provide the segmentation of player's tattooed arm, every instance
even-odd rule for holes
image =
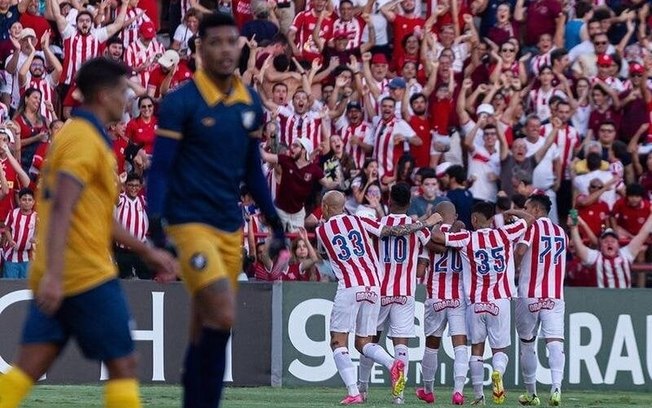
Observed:
[[[411,224],[407,224],[390,226],[383,226],[381,233],[381,237],[390,236],[403,236],[411,234],[424,228],[430,228],[441,221],[441,216],[435,212],[434,214],[427,218],[424,223],[422,220]]]
[[[525,220],[527,224],[528,229],[535,220],[535,217],[523,210],[521,210],[511,209],[504,212],[504,217],[505,215],[506,219],[511,216],[519,218]]]

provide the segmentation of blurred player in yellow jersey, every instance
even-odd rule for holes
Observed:
[[[130,317],[125,299],[117,279],[117,270],[110,258],[114,240],[133,249],[157,272],[159,281],[168,281],[176,278],[177,262],[165,251],[148,247],[128,233],[113,217],[113,208],[118,194],[116,162],[105,126],[121,119],[126,104],[127,70],[120,64],[104,59],[92,59],[78,71],[77,84],[83,96],[83,105],[64,126],[51,147],[43,170],[39,201],[40,227],[37,233],[38,245],[30,273],[30,286],[36,297],[30,304],[17,361],[9,372],[0,378],[0,408],[17,408],[33,385],[50,367],[70,338],[75,338],[86,358],[105,362],[110,376],[105,388],[105,406],[111,408],[132,408],[141,406],[136,378],[136,364],[129,326]]]

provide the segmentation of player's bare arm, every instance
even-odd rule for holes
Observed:
[[[83,190],[83,184],[72,176],[61,172],[57,177],[55,186],[51,187],[46,186],[43,188],[53,188],[52,211],[48,228],[47,251],[47,268],[36,294],[36,301],[39,308],[46,314],[54,314],[59,308],[63,299],[63,292],[62,281],[64,262],[64,253],[71,222],[73,210]]]
[[[424,228],[430,228],[441,221],[441,216],[436,213],[427,218],[425,222],[420,221],[410,224],[397,225],[389,227],[390,226],[384,226],[381,231],[381,237],[390,236],[400,236],[409,235]]]
[[[527,227],[529,228],[535,220],[535,217],[523,210],[521,210],[512,209],[504,212],[505,219],[509,219],[509,217],[516,217],[522,219],[527,222]]]

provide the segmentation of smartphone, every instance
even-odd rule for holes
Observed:
[[[569,215],[573,224],[574,225],[578,225],[578,213],[577,209],[574,208],[569,211]]]

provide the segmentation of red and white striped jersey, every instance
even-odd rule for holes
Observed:
[[[5,221],[5,225],[9,228],[12,238],[16,245],[14,248],[7,248],[4,252],[4,260],[11,262],[30,262],[33,245],[31,241],[34,237],[35,233],[37,217],[37,213],[33,211],[29,214],[22,214],[20,207],[9,212]]]
[[[619,249],[618,256],[613,258],[604,257],[601,252],[593,249],[589,249],[585,265],[594,267],[596,272],[598,287],[603,288],[630,288],[632,283],[631,278],[631,265],[635,258],[628,245]]]
[[[186,13],[192,6],[192,1],[190,0],[180,0],[181,16],[180,21],[184,22],[183,21]]]
[[[322,121],[319,112],[309,111],[301,115],[295,112],[294,109],[284,106],[279,106],[277,111],[280,125],[279,132],[280,137],[279,141],[289,146],[296,140],[300,138],[307,138],[313,143],[313,148],[317,148],[321,143],[321,127]]]
[[[100,44],[105,42],[108,38],[108,32],[106,27],[99,28],[91,30],[90,34],[84,35],[78,32],[76,28],[69,24],[61,34],[63,41],[63,49],[64,53],[63,68],[64,83],[68,85],[73,83],[76,73],[80,66],[86,61],[99,55]]]
[[[556,48],[554,45],[550,50],[545,53],[534,56],[532,58],[530,61],[530,65],[532,73],[538,76],[541,68],[547,65],[552,67],[551,58],[551,54]]]
[[[159,55],[164,53],[165,49],[161,43],[155,38],[150,41],[149,45],[145,45],[138,39],[130,44],[126,49],[125,56],[125,63],[133,69],[141,65],[149,63],[149,68],[138,73],[136,73],[142,86],[146,88],[148,85],[151,72],[156,66],[156,61]]]
[[[47,119],[47,123],[50,123],[54,118],[53,114],[46,108],[46,102],[50,102],[54,107],[55,99],[54,95],[56,91],[55,89],[58,84],[55,84],[50,74],[46,74],[39,78],[32,77],[28,71],[25,85],[20,90],[21,97],[28,88],[36,88],[41,92],[42,98],[40,109],[40,113]]]
[[[114,216],[117,221],[135,237],[141,241],[145,242],[149,224],[148,217],[145,210],[146,206],[144,197],[140,195],[133,199],[128,197],[124,192],[119,195],[118,202],[114,211]]]
[[[540,88],[530,91],[529,96],[530,106],[530,110],[534,112],[541,121],[544,121],[550,119],[551,113],[550,104],[549,102],[552,96],[559,96],[565,98],[565,94],[561,91],[555,88],[551,88],[547,91],[545,91]]]
[[[145,13],[143,9],[136,7],[129,7],[127,11],[125,21],[129,21],[133,18],[134,19],[129,26],[124,27],[120,34],[123,40],[123,45],[125,49],[138,40],[139,36],[139,29],[141,25],[145,22],[151,22],[151,20],[147,14]]]
[[[374,220],[345,214],[341,214],[331,218],[323,224],[317,227],[316,232],[318,242],[328,255],[331,266],[338,281],[338,288],[345,288],[361,286],[379,286],[378,271],[378,257],[369,234],[379,237],[382,229],[381,224]]]
[[[426,286],[427,296],[430,299],[446,300],[463,299],[462,271],[463,267],[459,249],[448,248],[445,253],[436,253],[433,251],[429,251],[430,266],[427,270],[424,280]],[[439,230],[447,233],[450,229],[450,225],[444,223]]]
[[[574,157],[574,150],[580,141],[580,136],[577,130],[572,126],[568,124],[559,129],[555,143],[561,153],[561,157],[562,173],[565,180],[569,180],[571,175],[570,170],[572,165],[572,161]],[[553,129],[552,124],[548,123],[541,127],[540,135],[543,137],[547,137]]]
[[[568,245],[568,238],[564,230],[547,218],[539,218],[528,229],[524,237],[519,243],[526,245],[528,249],[525,253],[520,266],[518,296],[522,298],[544,298],[563,299],[563,288],[566,269],[566,249]]]
[[[357,125],[357,126],[350,124],[341,130],[340,133],[344,146],[344,151],[352,157],[358,169],[363,169],[366,156],[365,151],[360,146],[360,144],[354,145],[350,144],[353,137],[358,138],[360,142],[364,142],[364,140],[369,138],[372,129],[370,124],[364,121]]]
[[[349,40],[346,47],[347,50],[352,50],[357,48],[361,46],[362,40],[362,35],[365,25],[364,21],[359,17],[354,17],[349,21],[344,21],[340,19],[335,20],[333,28],[333,32],[343,31],[347,33]]]
[[[416,285],[416,277],[418,258],[430,238],[430,229],[425,228],[415,233],[405,236],[386,236],[377,240],[377,251],[379,259],[380,268],[378,273],[381,284],[381,296],[414,296]],[[380,219],[380,225],[389,226],[410,224],[414,222],[412,218],[404,214],[390,214]]]
[[[369,133],[369,137],[364,143],[374,146],[374,157],[378,161],[379,171],[379,176],[389,175],[393,175],[395,162],[400,157],[395,157],[395,149],[401,152],[405,150],[405,143],[400,145],[396,146],[394,140],[395,136],[400,135],[407,139],[417,135],[407,122],[394,116],[388,121],[384,121],[378,116],[373,119],[374,130]]]
[[[446,233],[446,246],[458,248],[463,261],[463,284],[466,297],[470,303],[483,303],[498,299],[509,299],[515,294],[514,279],[515,270],[513,256],[513,243],[525,234],[528,224],[522,219],[517,222],[498,229],[492,229],[486,228],[471,232],[465,231],[454,233]]]

